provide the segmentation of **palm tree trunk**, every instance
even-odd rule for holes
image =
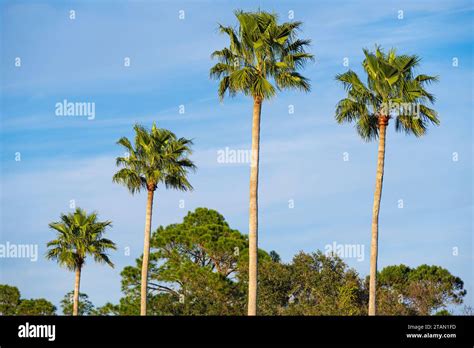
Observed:
[[[73,307],[73,316],[77,316],[78,314],[79,299],[80,285],[81,272],[81,268],[80,266],[76,268],[75,277],[75,286],[74,290]]]
[[[379,119],[379,140],[377,166],[376,181],[374,196],[372,219],[371,253],[370,258],[370,270],[369,293],[369,307],[368,314],[372,316],[376,314],[376,283],[377,269],[378,247],[378,229],[380,205],[382,190],[384,171],[386,128],[388,124],[388,117],[380,116]]]
[[[154,190],[148,190],[147,204],[146,213],[146,219],[144,237],[144,245],[142,265],[141,280],[141,296],[140,315],[145,316],[147,312],[146,313],[147,301],[147,294],[148,272],[149,255],[150,247],[150,237],[151,229],[152,213]]]
[[[252,153],[251,160],[250,183],[249,219],[249,261],[248,306],[248,316],[255,316],[257,312],[257,286],[258,264],[258,184],[259,162],[260,128],[260,122],[262,101],[261,98],[256,97],[254,100],[253,112],[252,131]]]

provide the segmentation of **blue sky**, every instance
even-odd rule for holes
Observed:
[[[217,23],[234,24],[233,9],[275,11],[286,21],[291,10],[295,20],[304,21],[301,37],[311,39],[316,61],[303,71],[312,82],[312,93],[284,92],[264,104],[262,113],[260,199],[260,247],[278,251],[286,262],[299,250],[314,251],[334,242],[365,245],[365,260],[345,259],[363,275],[368,275],[371,213],[376,165],[376,143],[363,143],[351,125],[338,125],[334,120],[335,103],[345,95],[333,76],[347,70],[342,61],[348,57],[350,68],[361,74],[362,48],[376,45],[422,56],[421,72],[440,76],[440,83],[431,87],[442,123],[420,139],[396,133],[392,124],[387,135],[386,166],[380,220],[379,267],[403,263],[414,267],[423,263],[441,265],[462,278],[468,291],[466,304],[473,305],[472,173],[473,59],[472,53],[473,5],[471,1],[433,1],[251,1],[90,1],[72,2],[48,1],[1,1],[0,44],[1,73],[0,136],[1,191],[0,242],[39,244],[40,259],[35,263],[25,259],[1,259],[0,282],[18,286],[24,297],[45,297],[56,304],[73,286],[73,274],[42,258],[46,242],[54,237],[47,224],[58,219],[60,213],[70,211],[70,200],[89,211],[97,210],[102,218],[114,221],[108,236],[118,244],[119,250],[112,254],[116,269],[87,263],[80,287],[96,305],[120,299],[120,271],[142,253],[146,195],[131,196],[124,187],[112,183],[111,178],[116,169],[114,159],[123,152],[114,142],[122,136],[132,137],[132,124],[139,123],[149,126],[153,122],[195,142],[193,158],[199,169],[190,179],[196,190],[191,193],[157,190],[152,228],[180,221],[187,211],[200,206],[216,209],[224,215],[232,227],[246,233],[248,226],[248,165],[217,163],[217,151],[224,149],[249,149],[252,102],[242,95],[219,103],[216,82],[209,79],[210,53],[228,43],[217,31]],[[55,104],[64,100],[95,103],[96,119],[55,116]],[[131,67],[124,67],[124,57],[130,57]],[[21,67],[15,67],[15,57],[21,57]],[[69,19],[70,10],[75,10],[76,19]],[[294,114],[289,114],[288,105],[294,105]],[[21,161],[15,161],[16,152],[21,153]],[[289,210],[289,200],[294,200],[294,208]],[[123,251],[128,247],[132,251],[129,257]],[[349,154],[349,161],[343,161],[344,152]],[[180,199],[185,201],[184,209],[179,207]],[[453,161],[453,153],[458,153],[458,161]],[[397,208],[401,198],[405,207]],[[182,9],[186,18],[178,18]],[[178,113],[181,104],[186,112]]]

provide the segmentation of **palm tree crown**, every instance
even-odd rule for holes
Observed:
[[[347,97],[339,101],[336,111],[336,119],[338,123],[349,122],[355,122],[358,133],[365,140],[370,140],[378,137],[378,124],[384,119],[387,123],[390,118],[395,118],[395,127],[397,131],[403,131],[409,134],[413,134],[418,137],[425,134],[428,123],[439,124],[439,120],[436,111],[426,105],[435,101],[435,97],[424,89],[427,84],[438,81],[437,76],[415,75],[413,70],[419,65],[420,59],[415,55],[396,55],[394,48],[386,54],[378,46],[374,54],[364,49],[365,58],[362,65],[367,75],[367,81],[365,85],[354,71],[350,70],[336,76],[336,80],[340,81],[344,86],[347,92]],[[412,112],[414,108],[418,108],[416,115]]]
[[[195,165],[187,156],[192,153],[190,146],[193,141],[183,138],[177,138],[175,134],[168,130],[157,128],[154,123],[150,132],[142,126],[138,125],[133,126],[136,133],[135,138],[135,145],[134,147],[128,138],[123,137],[116,143],[126,148],[128,152],[128,156],[124,157],[117,157],[116,162],[117,166],[124,166],[113,177],[114,182],[124,184],[129,190],[133,194],[143,189],[150,191],[154,191],[159,183],[164,183],[167,188],[173,188],[185,191],[193,189],[187,178],[188,170],[195,170]]]
[[[111,225],[111,221],[105,221],[101,222],[97,221],[98,217],[96,213],[87,214],[84,210],[77,208],[74,213],[67,214],[61,214],[59,222],[53,222],[49,224],[50,228],[58,232],[58,238],[47,243],[48,250],[46,256],[47,259],[56,260],[61,265],[73,271],[81,268],[84,264],[87,255],[92,256],[95,261],[99,263],[105,263],[113,267],[113,264],[106,253],[108,249],[116,250],[116,244],[108,239],[102,237],[107,227]]]
[[[227,92],[232,96],[241,91],[246,95],[261,99],[267,99],[275,95],[277,89],[294,88],[309,92],[310,86],[308,80],[296,71],[299,68],[303,67],[306,62],[313,59],[312,55],[305,52],[305,47],[309,45],[310,41],[297,39],[297,31],[301,26],[302,22],[289,22],[278,25],[277,20],[277,15],[260,11],[255,13],[236,11],[235,14],[239,23],[238,31],[231,27],[219,25],[220,32],[228,35],[230,40],[230,46],[212,53],[211,58],[216,58],[220,61],[211,69],[210,74],[212,78],[221,79],[218,92],[221,100]]]

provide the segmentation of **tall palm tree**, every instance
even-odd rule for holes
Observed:
[[[258,220],[258,185],[261,111],[263,101],[274,96],[277,90],[290,89],[297,89],[307,92],[311,89],[308,79],[296,72],[314,57],[305,51],[311,40],[297,39],[297,31],[301,28],[302,22],[289,22],[278,24],[278,19],[276,14],[261,11],[253,12],[234,11],[239,24],[238,30],[228,26],[219,26],[220,32],[227,35],[230,41],[229,47],[213,52],[211,58],[217,58],[219,62],[212,67],[210,71],[211,78],[220,79],[218,94],[222,101],[227,91],[230,96],[236,95],[239,91],[253,99],[252,140],[252,150],[250,178],[249,225],[249,278],[248,301],[248,315],[256,315],[257,309],[257,282]]]
[[[438,125],[439,121],[436,111],[426,105],[434,102],[436,98],[424,88],[429,84],[438,80],[437,76],[415,75],[414,70],[419,66],[420,58],[415,55],[397,55],[394,49],[385,53],[377,46],[374,53],[364,49],[365,58],[362,65],[367,76],[367,84],[363,83],[354,71],[349,70],[345,73],[337,75],[335,79],[342,83],[347,93],[347,97],[339,101],[336,110],[336,119],[338,123],[349,122],[354,122],[358,133],[365,141],[379,139],[375,190],[372,215],[369,296],[369,315],[376,315],[376,285],[378,246],[379,216],[384,170],[386,130],[390,120],[394,118],[395,130],[420,137],[425,134],[429,123]]]
[[[141,284],[141,296],[140,315],[146,315],[149,255],[150,249],[150,238],[154,193],[160,183],[164,184],[166,188],[170,188],[185,191],[194,189],[187,179],[189,170],[195,170],[195,164],[187,157],[192,153],[191,149],[192,141],[184,138],[177,138],[175,134],[168,130],[157,128],[154,123],[150,131],[140,125],[135,125],[135,143],[134,147],[128,138],[122,137],[117,143],[125,148],[129,154],[125,157],[119,157],[115,160],[118,167],[123,166],[113,177],[113,181],[125,185],[132,194],[147,189],[147,199],[146,216],[144,236],[144,247],[142,263]]]
[[[50,223],[49,227],[58,233],[57,238],[47,243],[48,250],[45,258],[57,261],[59,265],[75,272],[75,283],[73,303],[73,315],[78,316],[79,297],[81,274],[87,255],[91,256],[96,262],[108,264],[109,266],[114,267],[107,253],[108,249],[116,250],[116,244],[109,239],[103,238],[106,228],[111,225],[111,221],[97,221],[98,217],[96,213],[87,214],[84,210],[77,208],[74,213],[65,214],[61,214],[60,221]]]

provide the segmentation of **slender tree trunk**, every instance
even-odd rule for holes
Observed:
[[[81,268],[80,266],[76,268],[75,277],[75,286],[74,290],[73,307],[73,316],[77,316],[78,314],[79,298],[80,288]]]
[[[388,124],[388,117],[380,116],[379,119],[379,137],[378,156],[377,163],[376,182],[374,196],[372,219],[371,253],[370,256],[370,270],[369,293],[369,307],[368,314],[372,316],[376,314],[376,283],[377,269],[378,247],[378,229],[380,205],[382,191],[384,171],[385,146],[386,128]]]
[[[146,219],[144,235],[144,244],[142,265],[141,280],[141,296],[140,315],[145,316],[147,312],[146,313],[147,303],[147,295],[148,273],[149,256],[150,248],[150,235],[151,231],[152,211],[153,204],[154,190],[149,189],[148,192],[146,214]]]
[[[254,316],[257,314],[257,287],[258,265],[258,184],[259,162],[260,128],[260,123],[262,100],[259,98],[254,98],[252,129],[252,154],[251,159],[250,182],[249,220],[249,261],[248,306],[248,316]]]

